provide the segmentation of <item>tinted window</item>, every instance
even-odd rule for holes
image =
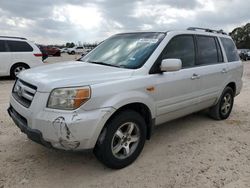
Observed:
[[[0,41],[0,52],[5,52],[6,50],[5,45],[5,41],[1,40]]]
[[[78,47],[75,49],[83,49],[83,47]]]
[[[29,52],[33,51],[33,49],[27,42],[21,41],[7,41],[8,46],[10,51],[13,52]]]
[[[182,67],[185,68],[194,66],[195,62],[195,50],[193,36],[184,35],[182,36],[178,36],[172,39],[168,44],[166,49],[166,53],[164,54],[162,59],[174,58],[181,59],[182,61]]]
[[[237,61],[239,60],[239,55],[238,55],[236,47],[232,40],[228,38],[221,38],[222,43],[225,50],[227,56],[228,62]]]
[[[220,54],[217,50],[217,46],[216,41],[214,37],[202,36],[197,36],[197,43],[198,55],[197,64],[200,65],[208,64],[212,64],[216,63],[221,62],[221,59],[219,59],[219,54]]]

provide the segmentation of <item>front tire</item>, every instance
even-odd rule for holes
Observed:
[[[234,102],[234,93],[231,87],[226,87],[223,91],[221,96],[217,104],[214,106],[210,108],[210,115],[213,119],[218,120],[223,120],[228,118],[232,110]]]
[[[110,168],[116,169],[120,169],[125,167],[129,165],[134,162],[141,152],[144,146],[146,138],[146,124],[144,120],[140,114],[134,111],[130,110],[125,111],[121,112],[110,120],[102,132],[94,149],[94,154],[96,155],[97,159]]]

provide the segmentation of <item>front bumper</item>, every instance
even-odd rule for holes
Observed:
[[[42,134],[39,130],[32,129],[27,126],[27,121],[24,119],[10,106],[8,109],[8,113],[13,120],[15,124],[19,127],[21,131],[27,135],[29,139],[46,147],[50,148],[52,147],[51,143],[44,140]]]
[[[113,113],[116,110],[112,107],[108,108],[96,109],[91,111],[87,111],[80,109],[70,112],[48,109],[44,107],[42,109],[41,99],[44,98],[42,93],[37,93],[30,107],[31,108],[26,108],[19,103],[11,96],[10,103],[10,107],[8,110],[9,115],[10,115],[14,122],[21,130],[23,132],[27,134],[28,138],[38,143],[50,148],[52,147],[57,149],[70,150],[81,150],[92,149],[95,145],[99,135],[103,127],[108,119]],[[39,96],[39,100],[35,99]]]

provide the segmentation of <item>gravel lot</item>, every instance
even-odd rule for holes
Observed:
[[[125,169],[119,170],[110,170],[97,161],[92,153],[75,153],[50,150],[31,141],[29,141],[25,135],[21,133],[8,116],[6,111],[8,104],[10,92],[14,81],[7,78],[0,78],[0,188],[11,187],[105,187],[151,187],[233,187],[250,187],[250,74],[250,62],[244,62],[244,86],[242,92],[235,100],[235,104],[231,115],[229,119],[225,121],[215,121],[209,118],[205,112],[200,112],[168,123],[157,128],[151,140],[147,142],[142,153],[135,163]],[[65,55],[60,58],[48,58],[50,63],[67,59],[74,59],[76,56],[69,56]]]

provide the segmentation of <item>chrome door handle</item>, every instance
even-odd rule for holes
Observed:
[[[221,72],[222,74],[223,72],[223,74],[228,72],[227,69],[223,68]]]
[[[199,79],[200,79],[200,75],[194,73],[191,78],[192,80]]]

